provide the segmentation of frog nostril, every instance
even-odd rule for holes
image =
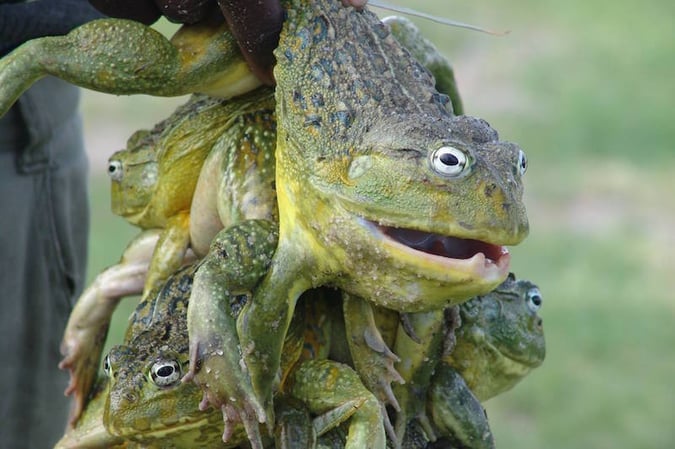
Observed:
[[[543,324],[543,319],[539,317],[536,321],[536,325],[538,328],[542,328]]]

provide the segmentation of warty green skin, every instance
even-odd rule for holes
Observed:
[[[22,93],[41,77],[52,75],[81,87],[117,95],[142,94],[161,96],[179,96],[197,92],[219,97],[228,98],[251,90],[262,83],[251,73],[242,56],[235,39],[223,23],[202,23],[194,25],[185,25],[169,40],[153,29],[137,22],[121,19],[100,19],[82,25],[64,36],[51,36],[28,41],[0,60],[0,115],[4,114]]]
[[[131,449],[123,439],[108,433],[103,421],[108,389],[108,380],[105,376],[101,376],[92,390],[88,399],[86,408],[82,416],[74,426],[69,426],[63,436],[55,445],[53,449]]]
[[[440,360],[431,381],[426,403],[427,414],[431,420],[425,434],[427,439],[443,438],[460,447],[469,447],[473,449],[493,449],[495,445],[488,421],[481,403],[511,388],[542,363],[545,356],[545,343],[542,321],[538,314],[543,301],[538,287],[530,281],[516,278],[511,273],[506,280],[490,293],[475,298],[459,306],[461,325],[455,332],[451,342],[452,348],[446,348],[447,353]],[[403,448],[418,447],[404,443]]]
[[[423,401],[429,420],[425,423],[411,416],[406,423],[407,429],[399,447],[406,449],[425,448],[431,441],[443,441],[448,445],[438,447],[464,447],[474,449],[494,449],[495,444],[485,412],[481,402],[504,391],[506,385],[512,386],[532,370],[541,364],[545,355],[545,344],[541,319],[537,313],[543,302],[538,287],[530,281],[516,278],[511,273],[506,280],[490,293],[473,298],[457,307],[456,313],[448,309],[441,333],[444,339],[444,354],[437,353],[426,362],[433,371],[430,388]],[[383,344],[394,347],[401,336],[410,338],[399,324],[399,315],[376,307],[373,319],[383,335]],[[339,448],[344,440],[340,432],[332,432],[319,440],[320,447]],[[357,361],[369,361],[367,343],[351,345],[353,362],[358,367]],[[514,376],[514,369],[502,359],[521,360],[520,377]],[[464,320],[457,329],[458,315]],[[395,442],[390,441],[390,447],[396,447]],[[399,366],[402,373],[406,370]]]
[[[192,383],[180,382],[189,365],[186,310],[191,290],[198,287],[192,279],[197,266],[191,266],[175,275],[160,289],[153,292],[153,300],[141,303],[133,317],[123,345],[114,347],[108,355],[106,363],[111,385],[104,420],[111,434],[148,447],[175,448],[195,448],[234,447],[247,441],[246,432],[242,426],[232,427],[228,443],[222,442],[222,423],[220,411],[211,408],[200,412],[200,389]],[[321,348],[312,345],[329,344],[330,334],[324,330],[320,337],[313,336],[316,326],[305,327],[305,320],[310,323],[327,321],[326,311],[313,312],[312,303],[321,300],[313,297],[298,313],[284,346],[285,360],[282,367],[284,372],[290,372],[283,385],[284,393],[281,403],[287,398],[300,403],[317,417],[307,431],[320,434],[347,421],[349,435],[345,448],[384,447],[385,436],[378,401],[364,388],[355,372],[345,365],[328,360],[313,360],[308,357],[322,353]],[[230,314],[235,315],[241,306],[238,294],[245,292],[267,267],[276,243],[275,230],[265,221],[247,221],[245,232],[238,224],[219,233],[213,244],[213,253],[221,254],[221,266],[231,274],[226,290],[221,292]],[[287,440],[278,444],[279,448],[307,448],[300,441]],[[299,354],[309,345],[312,349],[308,356]],[[251,232],[251,225],[258,223],[258,232]],[[281,425],[279,433],[287,433]],[[262,437],[263,444],[271,444]]]
[[[98,275],[78,299],[67,324],[61,344],[62,360],[59,367],[70,370],[71,380],[66,393],[74,395],[74,406],[70,419],[74,423],[82,409],[100,362],[101,352],[114,309],[122,297],[149,291],[160,284],[182,264],[206,253],[210,241],[222,227],[244,219],[264,219],[276,221],[276,203],[274,199],[274,152],[276,140],[272,90],[264,88],[228,101],[196,95],[151,130],[138,131],[128,140],[127,148],[111,155],[108,169],[112,184],[112,210],[143,230],[126,248],[119,262]],[[221,203],[225,209],[220,215],[217,208]]]
[[[234,397],[245,420],[253,409],[259,422],[273,422],[271,396],[283,339],[297,299],[305,289],[330,284],[381,306],[403,312],[438,311],[496,287],[508,273],[508,258],[491,255],[499,262],[489,263],[479,255],[466,260],[429,255],[392,240],[384,234],[378,224],[499,245],[518,244],[527,234],[528,224],[522,200],[522,153],[518,146],[497,140],[497,133],[480,119],[452,115],[447,106],[449,100],[434,90],[433,78],[395,40],[373,14],[342,7],[337,1],[287,1],[288,18],[277,50],[276,89],[278,130],[276,183],[280,217],[280,241],[270,269],[237,321],[244,363],[230,364],[220,372],[239,373],[243,382],[248,378],[255,397],[237,397],[229,392],[212,396],[216,405],[227,404]],[[467,170],[450,177],[436,172],[433,156],[438,149],[450,146],[468,156]],[[189,319],[190,338],[198,360],[200,346],[222,331]],[[192,298],[196,311],[211,299]],[[345,34],[360,36],[354,43]]]

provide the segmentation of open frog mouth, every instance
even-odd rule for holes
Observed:
[[[496,263],[504,254],[505,248],[477,240],[445,236],[414,230],[383,226],[377,226],[383,233],[394,240],[404,245],[419,251],[443,257],[455,259],[469,259],[480,253],[484,254],[487,260]]]
[[[483,241],[436,234],[417,230],[380,225],[370,221],[365,220],[386,239],[392,242],[417,253],[423,253],[423,257],[454,268],[464,266],[476,268],[489,278],[491,275],[506,276],[511,257],[506,247],[489,243]]]

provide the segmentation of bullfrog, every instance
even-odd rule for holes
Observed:
[[[511,273],[505,281],[489,294],[477,297],[459,306],[461,325],[456,331],[451,350],[443,356],[432,379],[427,402],[428,413],[431,418],[436,436],[440,436],[462,446],[479,449],[493,448],[494,444],[487,420],[482,410],[481,403],[511,388],[542,363],[545,357],[545,341],[543,329],[543,322],[538,313],[543,301],[539,288],[528,280],[518,279]]]
[[[180,264],[187,244],[185,226],[189,222],[189,245],[193,253],[200,257],[205,253],[212,238],[219,229],[246,218],[263,218],[276,220],[273,143],[275,139],[275,122],[270,111],[271,90],[262,89],[229,102],[197,95],[151,130],[141,130],[130,137],[126,149],[115,153],[110,159],[108,170],[112,180],[112,210],[144,230],[127,248],[119,264],[103,272],[79,299],[64,336],[62,350],[65,356],[61,366],[71,370],[71,384],[67,391],[75,394],[76,405],[71,419],[76,419],[94,375],[103,341],[112,311],[121,297],[138,292],[138,285],[146,276],[145,293]],[[453,108],[458,111],[461,107],[451,66],[411,23],[405,19],[389,18],[386,23],[399,25],[394,29],[396,37],[406,42],[414,56],[425,60],[437,76],[437,81],[453,97]]]
[[[475,449],[491,449],[496,446],[481,403],[509,389],[542,363],[545,357],[545,343],[542,318],[537,314],[543,303],[539,288],[529,280],[518,279],[510,272],[507,279],[490,293],[475,297],[458,306],[446,309],[441,334],[443,339],[442,351],[427,361],[433,372],[428,393],[422,402],[426,410],[427,421],[418,421],[416,417],[410,417],[406,423],[407,431],[399,447],[407,449],[425,447],[428,442],[437,440],[446,442],[451,447],[465,447]],[[396,348],[396,339],[407,335],[399,324],[398,314],[376,308],[373,317],[386,345]],[[352,344],[353,358],[347,362],[356,366],[369,358],[362,355],[363,346]],[[395,441],[390,441],[391,447],[397,447]]]
[[[71,381],[66,393],[75,395],[75,405],[71,414],[71,421],[76,420],[99,365],[100,354],[114,308],[122,297],[148,291],[160,284],[182,264],[188,262],[205,253],[212,238],[223,226],[220,217],[229,225],[235,220],[261,218],[276,221],[276,203],[267,197],[274,196],[274,177],[273,168],[276,130],[272,89],[262,88],[229,101],[196,95],[153,129],[137,131],[129,138],[126,148],[110,156],[108,171],[112,183],[111,194],[112,211],[143,230],[130,242],[118,263],[102,272],[82,294],[72,312],[62,340],[61,350],[64,356],[60,366],[71,371]],[[237,200],[218,216],[219,196]]]
[[[525,154],[517,145],[499,140],[497,132],[482,119],[452,115],[448,98],[435,90],[433,77],[402,48],[386,27],[372,13],[343,7],[335,0],[310,1],[294,0],[285,3],[288,18],[282,31],[275,70],[277,114],[276,183],[279,212],[279,243],[270,267],[239,316],[236,330],[219,309],[217,296],[193,293],[188,314],[192,367],[188,375],[202,386],[211,405],[227,408],[226,419],[273,423],[272,394],[283,341],[298,297],[308,289],[325,285],[336,287],[379,306],[405,313],[432,312],[441,320],[443,309],[494,289],[508,274],[509,256],[505,246],[518,244],[528,233],[528,223],[522,199]],[[238,342],[242,358],[225,359],[214,348],[214,342]],[[253,394],[227,390],[231,385],[246,386]],[[236,380],[216,386],[215,378],[225,376]],[[196,371],[197,362],[211,367],[211,371]],[[199,268],[205,272],[212,268],[206,263]],[[208,283],[218,282],[215,271]],[[349,40],[356,33],[358,41]]]
[[[112,435],[150,447],[209,447],[234,447],[246,441],[248,432],[240,426],[231,428],[227,444],[222,442],[222,420],[220,411],[200,405],[201,391],[194,383],[181,383],[181,376],[188,368],[189,363],[186,309],[193,284],[192,279],[198,265],[192,265],[175,274],[159,289],[153,291],[152,300],[141,302],[132,319],[123,344],[112,348],[105,361],[105,369],[111,379],[104,419],[108,430]],[[331,333],[324,327],[316,324],[327,320],[327,310],[316,307],[319,300],[307,301],[295,318],[284,347],[283,374],[279,394],[302,403],[312,413],[318,416],[316,427],[319,433],[348,420],[349,435],[346,447],[384,447],[385,439],[378,401],[361,383],[356,373],[348,366],[322,358]],[[271,257],[276,241],[267,241],[264,233],[257,233],[264,240],[256,240],[247,226],[244,235],[236,224],[217,235],[212,244],[233,274],[243,261],[253,258],[256,269],[264,269]],[[227,291],[223,291],[232,314],[237,314],[246,298],[245,290],[248,277],[240,275],[232,278]],[[265,227],[267,222],[259,221],[259,225]]]

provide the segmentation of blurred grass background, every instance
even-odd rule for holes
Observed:
[[[428,38],[435,42],[453,63],[468,113],[488,120],[505,139],[520,143],[530,158],[525,188],[532,232],[525,242],[512,250],[514,272],[539,284],[544,296],[543,315],[548,347],[547,361],[514,389],[486,404],[498,445],[502,449],[557,448],[630,449],[675,447],[675,308],[673,251],[675,247],[675,125],[671,124],[675,110],[675,35],[671,3],[661,0],[648,2],[515,0],[508,2],[451,2],[444,0],[409,2],[398,0],[397,4],[498,30],[511,30],[506,37],[494,37],[413,18]],[[93,210],[89,277],[116,261],[135,230],[109,211],[109,183],[104,174],[108,155],[124,146],[125,139],[136,129],[147,128],[168,115],[183,100],[142,97],[116,97],[86,91],[83,104],[88,146],[91,152],[91,197]],[[119,339],[135,301],[127,300],[116,316],[112,339]]]

